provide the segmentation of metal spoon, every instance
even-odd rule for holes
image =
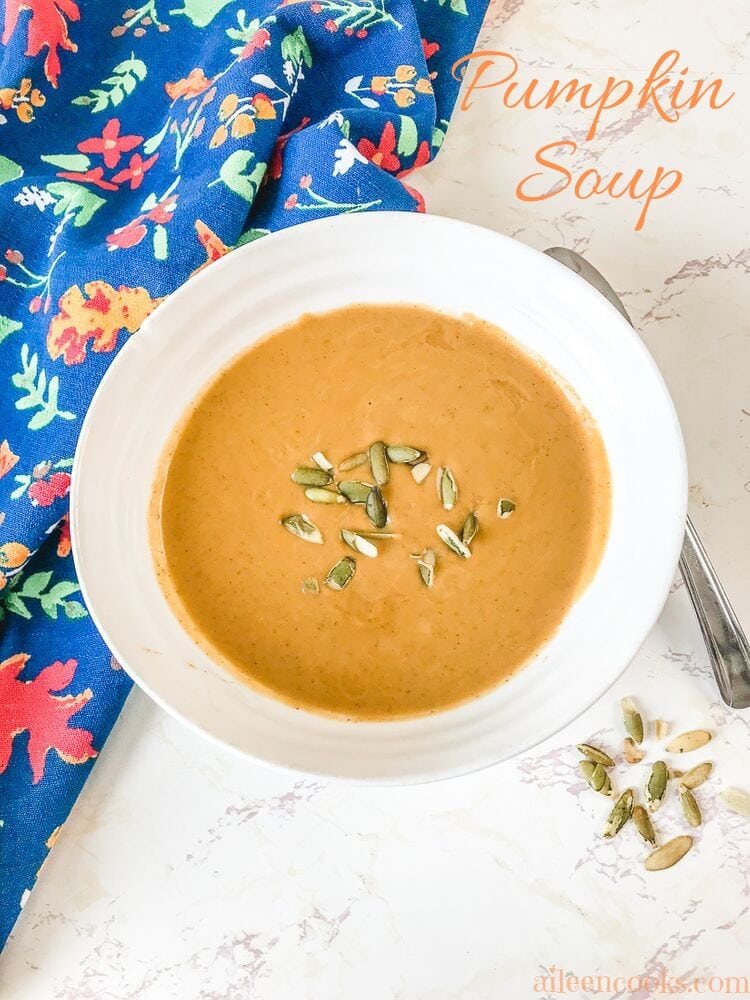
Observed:
[[[750,645],[712,564],[689,517],[688,517],[679,566],[689,595],[698,619],[721,696],[728,706],[739,709],[750,707]],[[566,248],[554,247],[544,252],[583,278],[605,297],[632,326],[631,320],[620,299],[601,273],[579,254]]]

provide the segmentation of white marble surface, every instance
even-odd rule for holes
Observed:
[[[261,769],[201,742],[135,691],[0,960],[0,995],[19,1000],[166,1000],[170,998],[289,1000],[415,1000],[559,997],[557,992],[535,990],[535,978],[554,966],[579,975],[750,976],[750,822],[719,810],[714,793],[723,783],[750,787],[750,713],[728,713],[719,703],[685,593],[677,586],[657,627],[617,686],[574,725],[524,758],[465,779],[416,788],[372,790],[317,782]],[[526,71],[603,80],[610,72],[641,78],[662,50],[679,47],[692,71],[722,75],[738,94],[723,112],[693,111],[673,126],[633,113],[613,113],[579,160],[608,172],[663,164],[684,170],[682,189],[653,208],[643,233],[632,231],[637,209],[629,201],[577,201],[567,194],[539,204],[521,204],[512,193],[540,145],[585,129],[581,111],[514,112],[503,109],[492,90],[478,96],[471,111],[457,115],[442,154],[417,180],[431,211],[480,222],[538,247],[564,243],[589,254],[619,290],[667,378],[682,420],[691,464],[692,512],[744,620],[750,624],[750,328],[748,43],[750,11],[745,0],[706,4],[693,0],[510,0],[493,6],[481,38],[486,47],[513,51]],[[595,735],[612,748],[619,744],[616,697],[637,694],[648,716],[670,719],[675,730],[708,724],[718,734],[707,755],[717,763],[716,778],[699,793],[707,819],[693,853],[671,872],[647,875],[641,867],[642,850],[632,830],[611,844],[597,836],[608,801],[580,788],[571,743]],[[682,827],[676,803],[671,800],[657,817],[665,835]],[[651,996],[612,985],[597,997]]]

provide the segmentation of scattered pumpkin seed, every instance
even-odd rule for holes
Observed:
[[[669,775],[666,764],[662,761],[657,761],[652,766],[646,786],[645,792],[647,805],[650,812],[655,812],[660,806],[664,798],[666,792]]]
[[[432,466],[427,462],[422,462],[413,466],[411,470],[412,476],[417,484],[421,484],[430,474]]]
[[[458,490],[456,482],[451,470],[447,467],[440,467],[437,473],[438,495],[445,510],[449,511],[453,509],[458,499]]]
[[[346,503],[346,498],[338,492],[320,487],[307,487],[304,491],[305,497],[312,502],[328,504],[342,503]]]
[[[338,482],[338,491],[351,503],[366,503],[368,497],[373,487],[370,484],[358,481],[345,481]]]
[[[479,523],[474,511],[471,511],[464,522],[461,533],[461,540],[465,545],[470,546],[479,529]]]
[[[387,459],[395,464],[405,464],[414,465],[423,461],[427,457],[424,451],[410,446],[392,445],[388,445],[386,448]]]
[[[706,730],[694,730],[682,734],[677,737],[668,744],[666,748],[667,752],[674,753],[680,753],[691,752],[704,746],[711,740],[711,733]]]
[[[360,531],[358,533],[361,537],[374,540],[384,540],[397,539],[402,537],[400,533],[396,533],[379,531],[369,532],[371,531]]]
[[[302,582],[302,592],[305,594],[314,594],[316,595],[320,593],[320,587],[316,577],[307,577]]]
[[[323,535],[314,523],[304,514],[293,514],[281,519],[280,523],[289,531],[293,534],[302,539],[317,544],[323,544]]]
[[[516,508],[515,502],[507,498],[502,498],[498,500],[497,509],[497,516],[502,519],[510,517]]]
[[[659,719],[654,721],[654,735],[657,740],[662,740],[666,738],[669,730],[669,724],[663,720]]]
[[[680,802],[686,819],[690,826],[696,828],[700,826],[702,822],[702,817],[700,808],[691,790],[681,784],[679,788],[679,792]]]
[[[750,818],[750,794],[742,790],[735,788],[725,788],[720,793],[720,797],[727,808],[733,812]]]
[[[333,472],[334,468],[333,464],[328,459],[322,451],[316,451],[311,457],[313,462],[324,471],[331,473]]]
[[[390,474],[389,469],[388,459],[385,446],[382,441],[377,441],[370,446],[368,453],[371,468],[373,477],[378,486],[382,486],[388,483]]]
[[[583,743],[576,746],[581,754],[589,760],[602,765],[606,768],[613,767],[615,762],[606,752],[590,744]]]
[[[418,558],[417,565],[422,581],[426,587],[431,588],[434,584],[436,560],[436,554],[434,550],[430,549],[425,549],[423,553]]]
[[[603,829],[603,836],[606,838],[612,838],[618,833],[631,817],[633,808],[634,795],[632,789],[627,789],[620,796],[615,803]]]
[[[340,533],[341,539],[354,550],[369,558],[374,558],[378,556],[378,549],[371,541],[355,532],[343,528]]]
[[[334,565],[329,572],[325,580],[326,585],[331,589],[337,591],[343,590],[351,581],[355,575],[356,567],[356,562],[352,557],[346,556]]]
[[[611,780],[603,765],[600,763],[586,759],[579,761],[579,769],[582,775],[592,789],[606,796],[610,796],[612,792],[612,787]]]
[[[621,699],[620,704],[625,728],[629,736],[633,739],[635,743],[639,744],[643,741],[644,733],[644,729],[643,720],[632,698],[628,697]]]
[[[652,846],[656,846],[656,837],[651,820],[645,808],[640,805],[638,805],[633,808],[632,817],[635,827],[645,842]]]
[[[366,499],[366,512],[369,519],[376,528],[384,528],[387,522],[387,507],[385,501],[378,486],[371,488]]]
[[[444,524],[438,524],[436,528],[437,534],[450,550],[462,558],[467,559],[471,557],[471,551],[451,528]]]
[[[708,779],[712,771],[713,766],[711,762],[706,762],[697,765],[687,772],[680,776],[682,787],[692,790],[698,787]]]
[[[322,487],[327,485],[332,481],[332,477],[331,473],[320,468],[312,468],[299,466],[294,472],[291,477],[294,482],[300,485],[308,487]]]
[[[364,451],[353,455],[343,461],[339,465],[339,470],[343,472],[347,472],[366,464],[368,460],[368,455]]]
[[[631,764],[640,763],[643,759],[644,753],[635,743],[631,737],[626,737],[623,742],[623,754],[627,763]]]
[[[674,838],[651,853],[645,860],[645,869],[651,871],[656,871],[668,869],[674,865],[685,856],[692,847],[693,841],[690,836],[684,835]]]

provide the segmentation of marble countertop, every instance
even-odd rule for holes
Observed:
[[[616,977],[750,976],[750,822],[720,809],[716,789],[733,784],[750,789],[750,712],[732,713],[720,703],[685,593],[677,581],[665,611],[641,651],[616,686],[572,726],[522,758],[468,778],[404,789],[356,788],[272,772],[231,756],[193,735],[135,690],[28,903],[0,963],[0,996],[21,1000],[164,1000],[168,998],[364,1000],[488,1000],[563,996],[543,975],[610,976],[599,992],[583,989],[578,996],[647,997],[653,994],[616,981]],[[534,152],[546,142],[585,135],[587,115],[571,106],[536,112],[505,109],[494,89],[476,95],[470,111],[457,113],[441,156],[415,179],[431,211],[481,223],[539,248],[560,243],[588,254],[618,289],[670,386],[684,428],[691,470],[691,511],[743,620],[750,625],[750,298],[748,72],[750,13],[745,0],[708,4],[678,0],[507,0],[491,7],[480,45],[514,53],[525,76],[642,79],[662,51],[678,48],[691,73],[720,75],[737,95],[721,112],[698,107],[673,126],[631,108],[605,114],[599,133],[570,159],[576,170],[593,165],[604,173],[675,166],[685,174],[679,191],[652,206],[643,232],[633,232],[638,207],[628,199],[576,199],[567,191],[544,202],[522,203],[513,196],[517,182],[534,169]],[[572,744],[592,736],[617,749],[621,740],[617,698],[635,694],[648,717],[669,720],[673,732],[706,725],[717,733],[707,756],[716,762],[715,778],[699,792],[707,819],[692,853],[672,871],[650,875],[642,869],[643,847],[632,832],[611,844],[597,835],[609,801],[581,788]],[[674,798],[658,814],[665,835],[683,828]]]

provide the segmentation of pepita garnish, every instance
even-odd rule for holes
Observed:
[[[645,860],[645,869],[651,871],[664,870],[670,868],[685,856],[692,847],[693,841],[690,836],[684,835],[674,838],[651,853]]]
[[[417,484],[421,484],[430,474],[432,466],[427,462],[421,462],[411,468],[411,472],[414,479]]]
[[[613,837],[618,833],[631,817],[633,808],[634,795],[632,789],[627,789],[620,796],[615,803],[603,829],[603,836],[608,839]]]
[[[370,446],[368,453],[371,468],[373,477],[378,486],[382,486],[387,484],[390,476],[388,459],[385,446],[382,441],[377,441]]]
[[[654,721],[654,735],[656,739],[660,741],[666,738],[669,730],[669,724],[663,720],[659,719]]]
[[[305,497],[312,502],[330,504],[346,502],[346,498],[339,493],[332,490],[320,487],[307,487],[304,491]]]
[[[347,529],[342,529],[340,533],[341,539],[354,550],[369,558],[375,558],[378,554],[378,549],[370,540],[355,532]]]
[[[596,762],[586,759],[579,761],[579,769],[582,775],[592,789],[606,796],[610,796],[612,792],[612,787],[611,780],[604,767],[601,763]]]
[[[475,512],[471,510],[464,522],[461,533],[461,540],[465,545],[470,546],[478,531],[479,525]]]
[[[643,741],[644,733],[644,729],[643,720],[632,698],[626,697],[621,700],[620,704],[625,728],[628,734],[635,743],[639,744]]]
[[[697,765],[687,772],[681,775],[681,786],[693,790],[705,782],[709,777],[712,771],[713,766],[711,762],[706,762]]]
[[[429,588],[433,587],[435,575],[436,557],[435,551],[431,549],[425,549],[421,556],[417,557],[417,565],[420,576],[425,586]]]
[[[426,453],[422,450],[409,446],[393,445],[388,445],[386,448],[387,459],[394,464],[405,464],[414,465],[418,463],[423,462],[426,457]]]
[[[340,471],[347,472],[366,464],[368,460],[368,455],[364,451],[351,456],[340,463],[338,467]]]
[[[354,558],[346,556],[334,565],[329,572],[325,580],[326,585],[331,589],[335,591],[343,590],[351,581],[355,575],[356,567],[356,562]]]
[[[677,737],[668,744],[666,748],[667,752],[672,753],[680,753],[691,752],[704,746],[711,740],[711,733],[706,730],[694,730],[682,734]]]
[[[651,820],[645,808],[640,805],[636,805],[633,810],[632,817],[635,827],[645,842],[652,846],[656,846],[656,837]]]
[[[445,510],[449,511],[454,508],[458,498],[458,490],[456,482],[452,472],[449,467],[440,467],[437,473],[438,495]]]
[[[293,514],[281,519],[280,523],[290,532],[303,540],[318,544],[323,544],[323,535],[314,523],[304,514]]]
[[[699,827],[702,822],[702,816],[698,803],[690,789],[681,784],[679,788],[679,793],[680,801],[685,817],[690,825],[695,828]]]
[[[307,577],[302,582],[302,592],[305,594],[311,594],[316,595],[320,593],[320,587],[316,577]]]
[[[642,761],[645,753],[637,746],[631,737],[626,737],[623,742],[623,755],[627,763],[632,764],[638,763]]]
[[[351,503],[366,503],[368,497],[373,487],[370,484],[358,481],[349,481],[345,480],[338,483],[338,492],[347,500]]]
[[[662,761],[658,761],[653,764],[646,786],[645,792],[647,805],[651,813],[655,812],[661,804],[664,798],[666,792],[669,775],[666,764]]]
[[[497,509],[497,516],[502,519],[506,519],[512,515],[516,508],[515,502],[507,498],[502,498],[498,500]]]
[[[317,451],[311,456],[312,460],[318,467],[327,472],[332,473],[335,468],[322,451]]]
[[[360,531],[358,533],[361,537],[374,540],[384,540],[397,539],[402,537],[400,533],[387,532],[381,531]]]
[[[720,797],[726,807],[731,811],[743,816],[750,817],[750,794],[742,790],[735,788],[725,788],[720,793]]]
[[[471,551],[451,528],[442,523],[437,525],[436,530],[439,537],[450,550],[462,558],[467,559],[471,557]]]
[[[613,767],[615,762],[606,752],[590,744],[583,743],[577,745],[578,751],[586,758],[596,763],[600,763],[605,768]]]
[[[376,528],[384,528],[387,522],[387,507],[385,501],[378,486],[371,488],[366,499],[365,509],[368,517],[372,523]]]
[[[291,477],[293,482],[306,487],[322,487],[331,483],[333,477],[331,473],[320,468],[313,468],[300,466],[293,472]]]

